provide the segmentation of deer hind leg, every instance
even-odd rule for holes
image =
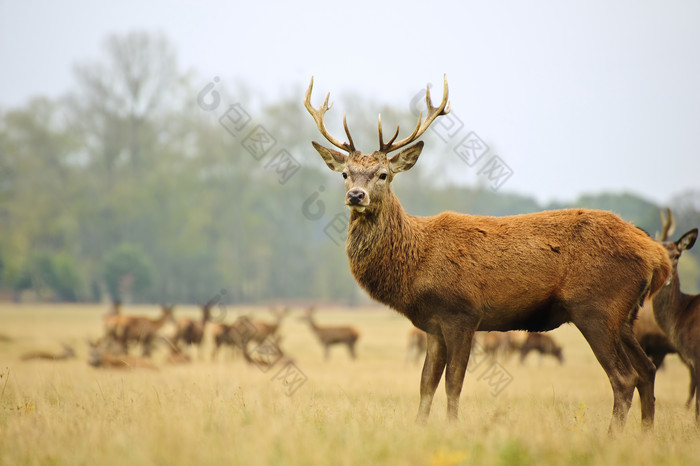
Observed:
[[[609,328],[609,322],[602,322],[598,319],[591,318],[591,312],[586,319],[576,324],[589,344],[596,358],[606,373],[611,384],[614,398],[612,418],[609,427],[609,434],[615,434],[622,431],[625,424],[639,376],[633,367],[622,340],[620,328]]]
[[[651,360],[647,357],[638,341],[635,337],[630,323],[624,323],[621,331],[622,339],[633,366],[639,377],[637,388],[640,397],[641,407],[642,425],[644,429],[650,429],[653,425],[655,409],[655,403],[654,388],[656,369]]]
[[[416,420],[416,424],[425,424],[429,416],[433,398],[436,390],[446,366],[447,356],[447,352],[445,342],[441,334],[427,334],[427,348],[424,365],[421,376],[420,389],[420,402],[419,411]]]
[[[356,359],[355,344],[354,340],[353,342],[348,343],[348,347],[350,355],[353,360]]]

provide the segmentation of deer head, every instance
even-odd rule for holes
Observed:
[[[698,235],[698,229],[694,228],[683,235],[681,238],[674,242],[667,242],[663,244],[671,261],[672,267],[672,272],[666,284],[668,285],[672,283],[674,279],[677,280],[678,274],[677,268],[679,259],[683,252],[692,248],[694,245]]]
[[[448,93],[448,84],[444,76],[443,99],[437,107],[432,107],[429,87],[426,92],[428,114],[423,122],[421,113],[416,126],[410,136],[396,142],[399,132],[399,127],[388,142],[384,142],[380,115],[378,119],[379,149],[368,155],[356,150],[345,117],[343,123],[348,142],[341,142],[328,133],[323,120],[324,114],[332,107],[328,104],[330,93],[326,97],[324,103],[317,109],[312,106],[310,100],[313,87],[313,77],[306,92],[305,99],[305,106],[314,119],[322,135],[332,144],[342,152],[322,146],[315,142],[311,142],[330,169],[343,174],[346,188],[345,203],[352,211],[359,213],[370,212],[378,208],[391,190],[391,182],[395,174],[408,170],[414,166],[423,148],[423,141],[410,145],[420,137],[438,116],[449,114]],[[403,148],[404,149],[389,158],[388,154]]]

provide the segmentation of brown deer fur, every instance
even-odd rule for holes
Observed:
[[[657,291],[667,279],[672,268],[664,249],[643,231],[607,211],[576,209],[543,212],[505,217],[489,217],[445,212],[428,218],[407,215],[390,187],[395,175],[414,166],[424,146],[420,141],[389,158],[387,154],[416,140],[436,117],[447,112],[447,83],[445,79],[442,104],[434,108],[427,94],[428,115],[409,137],[396,143],[383,143],[380,121],[380,150],[367,155],[356,150],[345,123],[349,143],[340,143],[329,135],[323,123],[323,114],[329,109],[328,100],[316,110],[310,103],[313,80],[307,91],[305,104],[323,135],[344,153],[312,143],[328,166],[345,177],[345,202],[351,210],[346,247],[350,268],[357,282],[376,300],[402,313],[417,327],[428,333],[428,347],[420,385],[419,424],[427,420],[435,391],[445,369],[449,419],[457,419],[460,396],[475,330],[512,330],[547,331],[571,321],[580,329],[610,380],[614,396],[611,433],[623,429],[636,386],[640,394],[643,426],[652,426],[654,414],[654,367],[633,336],[631,323],[643,299]]]
[[[691,371],[691,381],[689,403],[695,395],[695,407],[696,421],[700,424],[700,401],[697,390],[697,382],[700,378],[700,295],[689,295],[681,292],[677,267],[678,261],[683,251],[693,248],[698,234],[698,229],[693,229],[682,236],[678,241],[663,243],[673,267],[671,278],[652,299],[654,316],[662,330],[666,333],[682,359],[689,367]]]
[[[562,364],[564,360],[561,348],[550,335],[539,333],[528,333],[526,339],[520,349],[520,362],[523,363],[530,351],[536,351],[540,353],[540,355],[552,355]]]

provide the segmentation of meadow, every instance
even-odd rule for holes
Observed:
[[[345,347],[333,347],[329,362],[306,323],[301,320],[302,308],[295,308],[281,326],[281,347],[294,361],[262,369],[225,350],[212,362],[211,341],[207,340],[200,356],[194,350],[192,364],[166,365],[167,350],[160,346],[153,357],[159,371],[94,369],[87,364],[88,340],[101,336],[105,305],[1,305],[0,310],[0,465],[9,464],[234,464],[337,465],[376,464],[424,465],[591,464],[700,464],[700,434],[691,411],[684,407],[689,380],[687,371],[675,355],[669,357],[656,379],[656,421],[653,433],[641,432],[638,397],[634,401],[624,433],[613,440],[606,435],[612,407],[612,391],[604,373],[577,329],[567,325],[550,333],[564,348],[565,364],[532,353],[522,365],[516,357],[497,361],[474,354],[462,392],[460,420],[452,424],[446,423],[444,384],[439,386],[427,426],[415,426],[421,365],[406,359],[406,344],[410,323],[386,308],[344,309],[319,309],[316,319],[319,324],[349,324],[362,332],[357,346],[358,360],[351,360]],[[60,351],[61,342],[75,347],[78,358],[62,361],[20,361],[21,354],[35,350]],[[265,309],[231,309],[225,320],[232,321],[242,313],[251,313],[260,319],[273,320]],[[126,306],[124,312],[157,315],[156,306]],[[196,307],[176,307],[175,315],[199,316]],[[162,333],[173,333],[169,324]]]

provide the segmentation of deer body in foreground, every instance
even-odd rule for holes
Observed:
[[[689,366],[691,374],[690,390],[688,404],[692,401],[693,396],[695,396],[695,409],[696,421],[700,424],[700,399],[698,395],[697,381],[700,380],[700,295],[688,295],[681,291],[677,267],[678,261],[683,252],[693,247],[698,235],[698,229],[693,229],[682,236],[678,241],[664,243],[669,258],[673,266],[671,278],[652,299],[654,316],[660,327],[666,334],[684,362]]]
[[[309,323],[311,329],[315,334],[324,348],[324,354],[327,361],[330,357],[330,346],[338,344],[342,344],[346,345],[352,359],[356,359],[355,345],[359,337],[359,333],[355,328],[348,326],[321,326],[317,325],[313,317],[313,308],[306,311],[304,319]]]
[[[118,315],[119,319],[115,325],[114,338],[120,345],[124,354],[128,354],[128,343],[133,341],[142,345],[142,353],[144,357],[150,356],[153,344],[161,327],[169,321],[173,321],[173,306],[169,306],[161,305],[161,316],[155,319],[143,316],[129,316],[122,314]]]
[[[524,342],[520,348],[520,361],[522,365],[530,351],[535,351],[539,352],[541,356],[546,355],[550,355],[556,358],[560,364],[563,364],[564,360],[561,348],[550,335],[539,333],[528,333],[528,334]]]
[[[583,209],[560,210],[505,217],[488,217],[446,212],[428,218],[407,215],[390,187],[395,176],[415,165],[424,145],[420,140],[412,145],[438,116],[447,114],[448,85],[445,78],[442,103],[433,108],[428,88],[426,95],[428,114],[407,138],[397,141],[398,131],[385,143],[379,119],[379,149],[369,155],[356,150],[345,119],[344,128],[349,142],[341,142],[328,133],[322,118],[329,107],[328,96],[318,109],[310,103],[313,79],[306,93],[305,105],[324,137],[341,151],[312,143],[330,169],[342,174],[345,181],[345,204],[351,209],[346,247],[351,273],[372,298],[397,310],[428,334],[427,352],[421,378],[418,423],[426,423],[435,391],[445,370],[448,419],[457,419],[459,400],[475,330],[512,330],[547,331],[572,321],[583,334],[610,380],[614,395],[613,414],[609,431],[614,432],[623,429],[636,386],[642,402],[642,423],[646,428],[654,423],[654,368],[634,337],[631,323],[642,301],[661,287],[670,274],[671,264],[663,248],[641,230],[609,212]],[[391,158],[387,154],[403,149]]]

